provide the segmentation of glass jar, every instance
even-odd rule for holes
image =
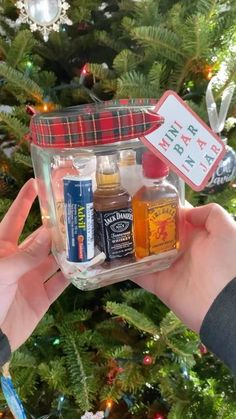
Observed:
[[[163,122],[161,116],[148,111],[153,110],[156,100],[143,99],[115,101],[78,106],[55,112],[35,115],[31,121],[31,152],[35,176],[37,180],[42,222],[49,229],[52,239],[52,251],[64,275],[80,290],[91,290],[140,275],[168,268],[178,256],[182,247],[183,225],[181,208],[184,204],[184,183],[173,171],[168,171],[166,179],[176,191],[178,198],[178,208],[171,216],[172,233],[167,229],[162,239],[166,241],[165,247],[161,246],[165,251],[150,251],[147,256],[140,258],[136,257],[133,218],[133,201],[138,192],[147,182],[142,169],[142,157],[147,149],[138,138],[157,129]],[[162,193],[162,205],[154,224],[159,232],[170,218],[170,213],[166,214],[169,203],[168,196],[164,202]],[[140,220],[147,234],[151,225]],[[172,245],[168,247],[168,234],[172,234]],[[153,209],[148,207],[147,220]],[[157,207],[159,201],[154,200]],[[173,243],[173,233],[176,237]]]

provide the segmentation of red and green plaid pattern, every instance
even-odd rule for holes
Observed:
[[[61,148],[67,148],[89,146],[100,145],[133,139],[152,132],[163,123],[163,118],[151,110],[156,103],[156,100],[145,99],[131,100],[124,99],[124,100],[105,102],[101,104],[93,104],[71,107],[61,111],[52,113],[39,114],[32,117],[30,128],[30,133],[32,141],[36,144],[42,147]]]

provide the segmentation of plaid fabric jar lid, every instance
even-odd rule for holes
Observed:
[[[158,101],[154,99],[122,99],[105,102],[75,106],[51,113],[36,114],[32,117],[30,127],[30,137],[32,142],[42,147],[59,148],[67,148],[100,145],[129,140],[139,137],[152,132],[164,122],[163,118],[152,110]]]

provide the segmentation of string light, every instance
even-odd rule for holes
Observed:
[[[104,414],[104,418],[108,418],[111,410],[112,405],[112,401],[110,400],[109,399],[106,403],[106,408]]]
[[[32,68],[33,64],[32,62],[28,60],[26,64],[26,65],[28,68]]]
[[[211,67],[209,67],[208,70],[207,75],[207,79],[210,80],[211,79],[213,75],[213,71]]]
[[[89,65],[85,64],[82,69],[81,74],[83,76],[85,76],[90,73],[89,72],[88,66]]]
[[[164,419],[164,415],[163,417],[162,413],[157,412],[154,417],[154,419]]]
[[[153,363],[153,359],[152,356],[148,355],[146,355],[143,359],[143,364],[146,365],[151,365]]]
[[[39,105],[35,106],[36,111],[39,113],[44,113],[54,111],[56,109],[56,105],[47,97],[43,99],[43,103]]]

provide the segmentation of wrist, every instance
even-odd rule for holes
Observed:
[[[214,352],[224,363],[230,367],[234,374],[236,374],[236,354],[235,350],[236,338],[236,277],[227,284],[215,299],[210,307],[203,320],[200,330],[200,336],[202,341],[210,351]]]
[[[11,350],[10,343],[7,336],[4,332],[4,331],[0,329],[0,366],[2,366],[7,362],[8,362],[11,356]]]

